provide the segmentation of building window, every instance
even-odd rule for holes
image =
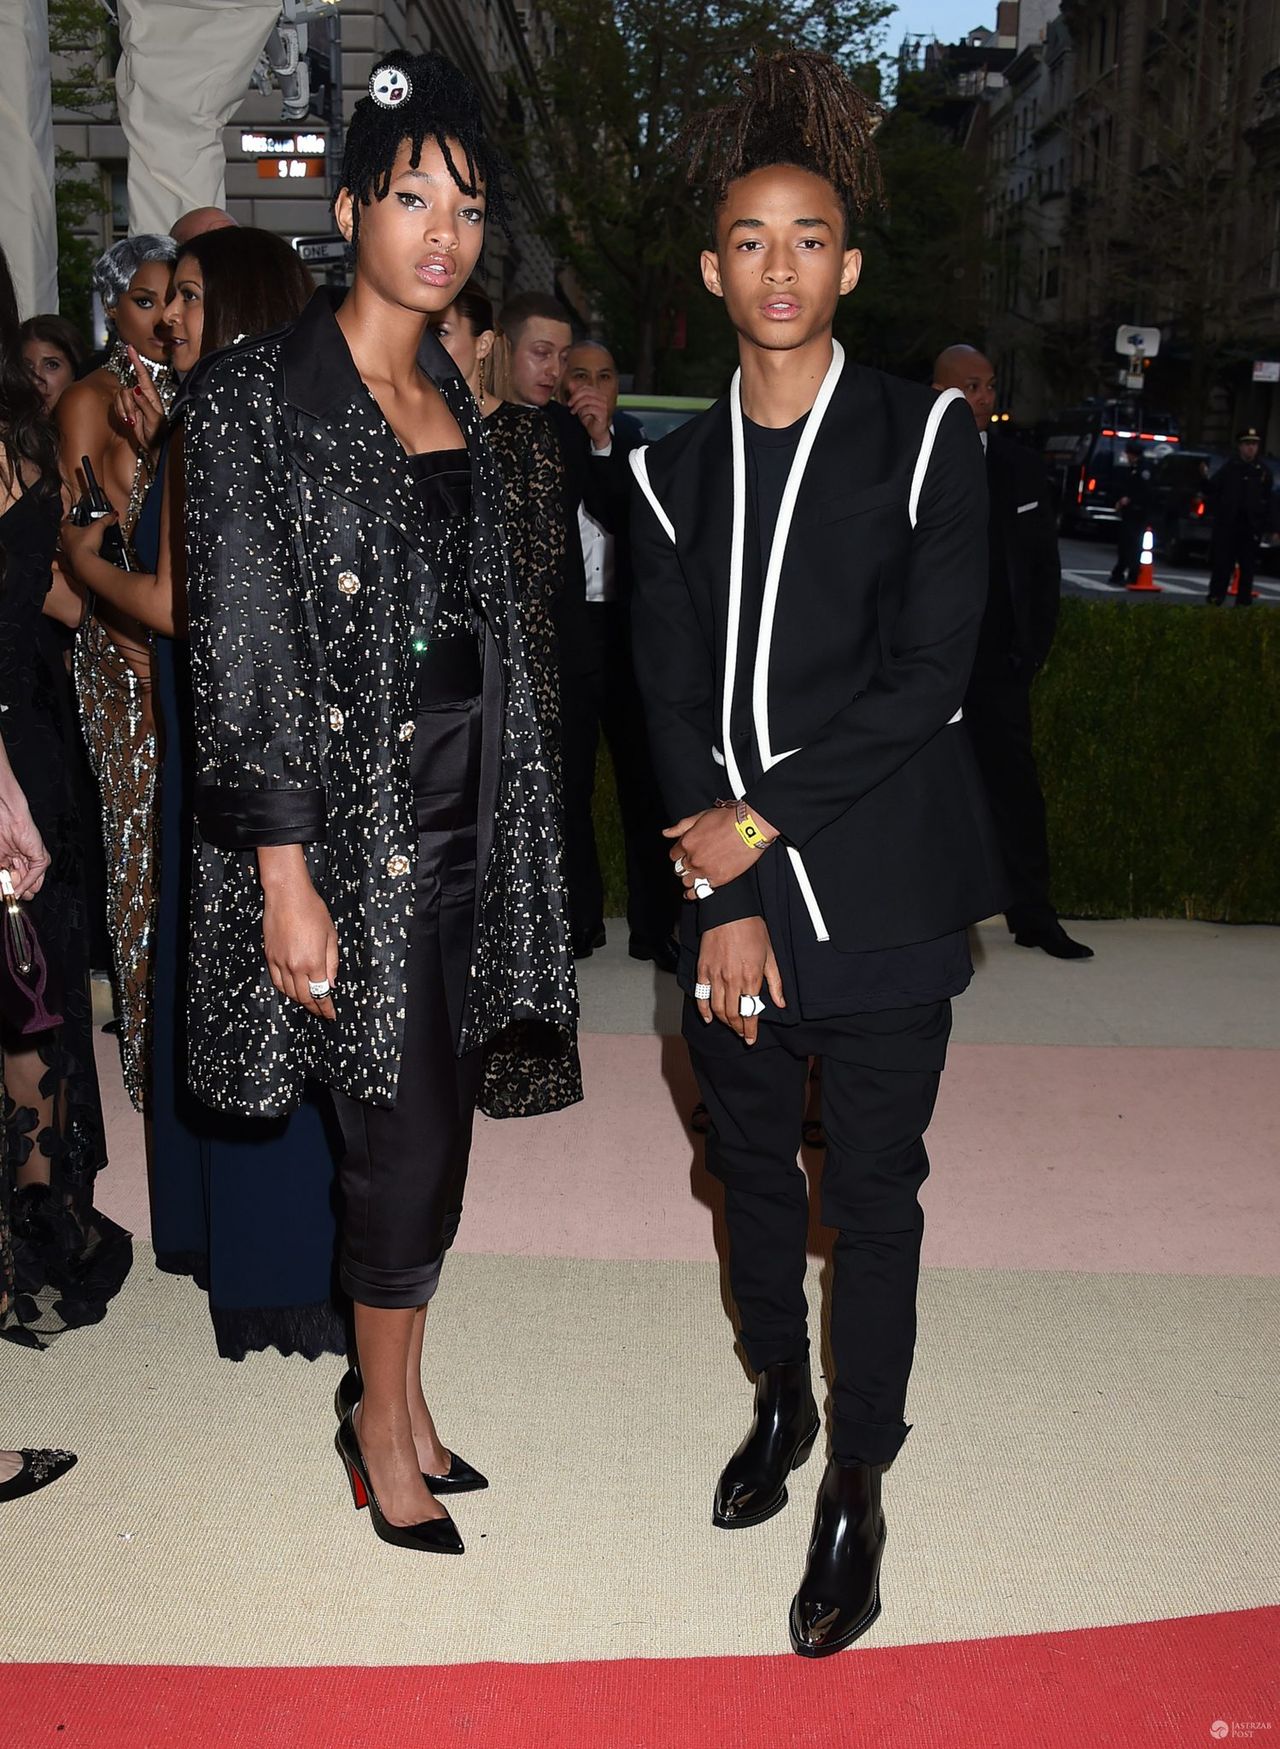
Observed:
[[[1060,292],[1061,250],[1057,245],[1044,250],[1041,294],[1043,299],[1048,300],[1057,298]]]

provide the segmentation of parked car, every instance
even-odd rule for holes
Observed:
[[[1176,421],[1126,403],[1099,402],[1072,409],[1046,420],[1039,429],[1039,449],[1056,494],[1060,532],[1072,535],[1096,527],[1110,531],[1120,519],[1115,500],[1123,495],[1125,443],[1136,438],[1143,443],[1145,455],[1158,462],[1181,443]]]
[[[1204,488],[1210,475],[1221,465],[1222,457],[1211,450],[1178,448],[1160,457],[1154,466],[1154,508],[1151,516],[1157,552],[1174,565],[1207,557],[1212,527],[1212,512],[1205,498]]]
[[[619,397],[618,407],[640,423],[646,442],[654,442],[685,423],[714,403],[707,397],[664,396],[637,394],[624,394]]]

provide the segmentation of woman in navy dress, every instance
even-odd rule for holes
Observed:
[[[185,1002],[194,757],[181,553],[173,563],[182,528],[179,441],[166,441],[132,538],[143,573],[122,573],[97,555],[103,526],[64,530],[64,544],[83,583],[150,629],[154,704],[159,731],[159,888],[152,989],[153,1048],[150,1079],[152,1236],[159,1268],[190,1275],[206,1290],[218,1353],[231,1361],[267,1347],[308,1357],[346,1352],[346,1322],[336,1300],[332,1149],[318,1097],[314,1092],[288,1117],[258,1119],[217,1112],[198,1099],[188,1086]],[[279,237],[251,228],[225,228],[192,239],[175,262],[173,294],[164,314],[176,367],[189,376],[199,358],[294,319],[314,288],[296,256]],[[138,374],[139,390],[121,394],[121,420],[150,444],[162,427],[164,409],[144,372]],[[174,410],[174,429],[181,430],[182,399]]]

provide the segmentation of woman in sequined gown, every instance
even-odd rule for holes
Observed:
[[[148,633],[136,621],[97,601],[87,615],[76,644],[75,669],[84,737],[100,794],[107,875],[108,924],[113,948],[117,1010],[125,1085],[134,1106],[144,1109],[149,1027],[151,942],[155,917],[154,869],[157,827],[154,804],[156,755]],[[87,455],[129,541],[155,470],[156,449],[138,442],[137,429],[126,426],[119,411],[120,391],[133,388],[139,367],[148,371],[168,406],[175,388],[163,311],[169,297],[175,246],[169,237],[143,235],[118,242],[95,263],[94,280],[113,327],[113,345],[104,365],[64,392],[57,407],[63,478],[74,502],[85,488],[81,458]]]
[[[495,330],[492,304],[469,286],[431,323],[434,331],[467,380],[485,421],[485,435],[498,462],[504,484],[504,525],[523,617],[529,666],[558,810],[562,805],[559,665],[553,609],[565,581],[566,540],[577,537],[566,525],[563,460],[555,433],[544,411],[503,400],[493,392],[491,366]],[[531,1022],[521,1024],[496,1041],[487,1054],[479,1104],[486,1115],[497,1118],[561,1108],[582,1099],[582,1076],[576,1040]]]
[[[51,567],[60,512],[55,436],[21,361],[16,301],[0,254],[0,730],[8,765],[51,863],[28,908],[58,996],[61,1025],[30,1036],[0,1020],[6,1165],[2,1185],[11,1225],[13,1288],[0,1332],[25,1346],[45,1346],[66,1327],[96,1322],[125,1277],[131,1258],[129,1236],[93,1208],[93,1183],[107,1156],[94,1057],[80,830],[70,759],[76,728],[58,624],[78,618],[80,601]]]
[[[473,398],[427,325],[475,268],[488,214],[502,210],[501,164],[485,137],[475,88],[441,55],[397,56],[377,65],[349,127],[335,219],[355,249],[353,286],[342,301],[320,292],[295,326],[203,366],[185,429],[188,591],[197,736],[199,849],[193,910],[191,1018],[196,1086],[217,1104],[270,1111],[293,1103],[308,1072],[329,1087],[343,1133],[340,1277],[353,1298],[359,1366],[340,1386],[337,1446],[356,1498],[385,1542],[422,1552],[462,1553],[462,1539],[439,1497],[488,1485],[440,1442],[419,1377],[426,1317],[461,1210],[483,1047],[517,1018],[541,1017],[571,1032],[577,1017],[554,806],[503,532],[500,481]]]

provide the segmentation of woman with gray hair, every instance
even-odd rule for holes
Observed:
[[[117,1009],[125,1084],[134,1104],[141,1110],[146,1082],[148,989],[154,916],[155,786],[156,748],[151,699],[150,636],[143,625],[93,597],[77,640],[75,674],[86,743],[101,794],[108,891],[108,921],[113,944]],[[144,234],[119,241],[96,261],[92,277],[110,322],[113,344],[103,365],[65,392],[57,406],[62,473],[73,503],[85,489],[82,459],[87,456],[129,542],[155,468],[156,453],[145,440],[133,407],[141,372],[149,374],[168,410],[176,390],[169,332],[163,321],[177,245],[167,236]]]

